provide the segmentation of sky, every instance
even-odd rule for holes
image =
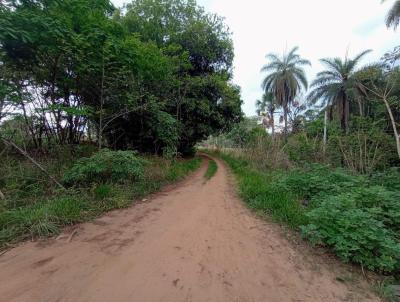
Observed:
[[[242,88],[243,110],[247,116],[255,115],[255,101],[262,96],[261,83],[264,75],[259,71],[266,62],[265,55],[270,53],[282,54],[295,46],[299,46],[299,55],[311,61],[312,67],[306,68],[308,80],[311,83],[317,73],[323,69],[318,59],[328,57],[345,57],[347,53],[351,57],[367,49],[374,50],[362,62],[366,64],[376,61],[386,52],[400,44],[400,30],[387,29],[385,25],[385,15],[395,0],[387,0],[382,5],[381,0],[245,0],[197,0],[198,4],[204,7],[206,11],[223,16],[232,33],[235,51],[234,68],[234,82]],[[121,6],[126,0],[111,0],[117,6]]]

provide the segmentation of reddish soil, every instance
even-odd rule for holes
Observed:
[[[101,218],[65,231],[64,236],[54,239],[36,242],[26,242],[0,256],[0,301],[54,302],[69,301],[73,302],[82,301],[110,302],[129,301],[146,302],[213,301],[217,302],[252,301],[380,301],[367,291],[353,290],[350,285],[338,281],[336,275],[329,265],[318,264],[304,254],[283,236],[283,230],[254,216],[238,198],[234,192],[233,181],[224,165],[218,160],[218,173],[206,183],[203,176],[206,169],[206,160],[200,169],[183,182],[152,196],[145,202],[139,203],[125,210],[113,211]]]

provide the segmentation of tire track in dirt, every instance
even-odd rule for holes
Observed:
[[[127,301],[147,302],[160,301],[170,302],[189,301],[242,302],[267,301],[380,301],[367,292],[360,293],[337,281],[334,273],[326,266],[317,266],[309,261],[284,238],[278,228],[255,217],[236,196],[233,186],[233,180],[222,162],[216,159],[219,168],[215,176],[206,183],[203,177],[206,168],[206,163],[186,180],[151,196],[146,203],[139,203],[127,209],[114,211],[92,222],[79,225],[74,228],[75,235],[71,241],[63,239],[24,243],[0,257],[0,301],[27,301],[31,302],[80,301],[112,302]]]

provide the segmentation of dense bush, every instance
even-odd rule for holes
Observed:
[[[78,160],[71,169],[64,174],[63,181],[69,184],[75,184],[100,183],[110,181],[118,182],[126,180],[137,180],[143,177],[144,173],[144,166],[147,162],[138,156],[134,151],[112,151],[105,149],[88,158],[83,158]]]
[[[400,200],[400,195],[388,192],[378,186],[352,193],[341,194],[327,197],[314,208],[306,214],[310,223],[302,227],[303,234],[315,244],[322,244],[333,247],[334,251],[344,260],[358,263],[369,269],[385,272],[392,272],[400,268],[400,244],[398,239]]]
[[[398,188],[400,181],[398,169],[393,169],[391,173],[378,173],[370,177],[352,174],[342,169],[333,169],[327,166],[313,164],[303,168],[297,168],[287,172],[274,172],[275,176],[272,186],[281,191],[288,191],[302,201],[305,206],[306,216],[309,222],[302,227],[303,234],[313,243],[331,246],[337,255],[346,261],[356,262],[372,270],[391,272],[400,269],[400,192]]]
[[[295,163],[300,164],[316,162],[324,162],[323,153],[321,140],[317,137],[308,136],[305,132],[300,132],[289,137],[286,145],[284,149],[290,160]]]
[[[342,169],[333,169],[324,165],[312,164],[314,165],[308,165],[302,168],[296,168],[289,171],[282,172],[278,172],[277,185],[281,186],[283,190],[288,190],[304,201],[309,205],[309,202],[324,196],[334,195],[343,192],[351,191],[353,189],[360,186],[367,185],[365,177],[361,176],[357,176],[347,173]]]
[[[370,179],[370,183],[383,186],[391,190],[400,191],[400,168],[398,167],[394,167],[392,168],[387,170],[383,172],[378,172],[371,175]]]

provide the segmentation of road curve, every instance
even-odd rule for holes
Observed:
[[[74,302],[124,302],[129,301],[146,302],[213,301],[217,302],[312,301],[379,301],[369,294],[353,291],[344,284],[337,281],[334,273],[325,267],[312,264],[282,236],[282,232],[275,226],[258,219],[243,205],[234,192],[233,180],[223,163],[217,160],[218,168],[217,174],[207,183],[203,177],[206,167],[206,159],[201,168],[184,181],[153,195],[145,202],[139,203],[127,209],[114,211],[90,223],[81,224],[67,231],[64,237],[43,241],[23,243],[0,257],[0,301],[53,302],[69,301]]]

